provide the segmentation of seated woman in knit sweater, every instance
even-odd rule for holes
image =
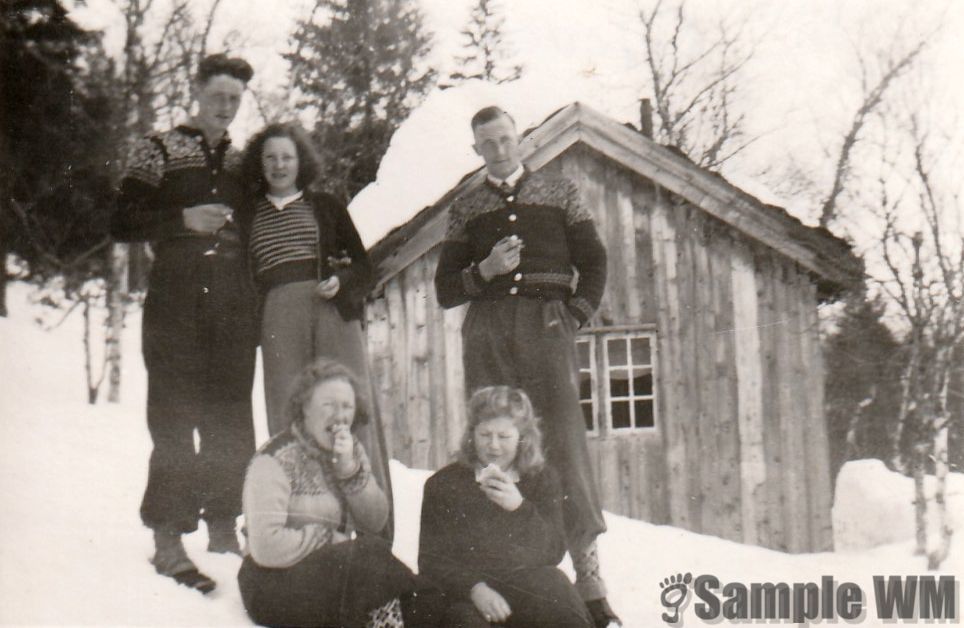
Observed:
[[[588,628],[591,624],[587,609],[567,577],[557,567],[565,552],[560,485],[553,471],[544,464],[541,436],[530,400],[522,390],[500,385],[478,389],[468,403],[468,423],[463,439],[458,461],[433,474],[424,487],[418,562],[420,573],[434,581],[445,593],[448,607],[443,625],[455,628],[483,628],[495,624],[523,628]]]
[[[352,432],[367,419],[364,404],[359,402],[358,383],[353,373],[339,363],[322,359],[308,366],[295,380],[287,408],[291,426],[271,439],[256,453],[247,470],[243,490],[243,506],[247,538],[247,552],[238,575],[240,592],[247,612],[255,622],[265,625],[362,627],[401,626],[404,613],[406,626],[432,626],[432,613],[411,603],[412,594],[419,586],[417,577],[391,554],[390,543],[376,535],[388,522],[388,499],[372,476],[366,451]],[[360,534],[352,539],[352,527]]]

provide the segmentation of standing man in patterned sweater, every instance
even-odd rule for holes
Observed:
[[[434,279],[439,302],[446,309],[471,301],[462,329],[467,394],[483,386],[506,385],[523,388],[532,399],[546,437],[546,456],[562,480],[565,503],[564,513],[567,541],[577,574],[576,586],[599,627],[621,624],[607,602],[605,586],[600,574],[596,537],[606,530],[592,474],[576,381],[575,334],[590,319],[600,302],[606,282],[606,251],[597,234],[590,212],[581,204],[578,190],[570,180],[550,174],[525,170],[521,162],[518,136],[513,119],[499,107],[486,107],[471,118],[475,150],[485,161],[487,181],[454,201],[450,210],[449,226]],[[579,278],[573,290],[576,269]]]
[[[199,517],[206,519],[210,552],[240,552],[234,524],[241,511],[241,491],[245,467],[254,452],[251,394],[257,337],[255,300],[245,250],[232,215],[244,197],[237,170],[241,160],[226,131],[236,114],[244,88],[254,72],[247,61],[213,54],[200,62],[195,88],[199,112],[188,124],[145,137],[136,144],[127,166],[111,227],[113,236],[120,241],[150,241],[155,255],[143,314],[142,345],[148,376],[147,422],[153,443],[140,517],[153,530],[156,552],[152,560],[157,572],[206,592],[214,588],[214,582],[200,572],[185,552],[180,535],[197,530]],[[200,437],[199,451],[195,451],[194,430]]]

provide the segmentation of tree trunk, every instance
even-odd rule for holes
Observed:
[[[99,385],[95,384],[92,369],[91,338],[91,304],[88,296],[85,295],[78,297],[83,299],[83,342],[85,358],[85,369],[88,397],[88,403],[92,405],[96,404],[99,389]]]
[[[897,423],[891,442],[892,462],[895,469],[904,472],[907,468],[902,451],[902,441],[908,422],[915,415],[916,405],[914,397],[917,393],[917,381],[919,361],[919,347],[917,333],[915,329],[910,346],[911,354],[905,367],[901,372],[900,385],[901,392]]]
[[[124,326],[125,312],[128,290],[128,245],[114,243],[110,251],[110,269],[107,294],[109,315],[105,341],[105,357],[109,374],[108,401],[114,403],[119,402],[120,398],[122,355],[122,335]]]
[[[935,468],[935,492],[934,496],[937,522],[938,526],[938,542],[933,551],[928,553],[928,570],[937,570],[949,554],[952,532],[948,519],[945,499],[948,469],[948,418],[946,414],[939,417],[940,423],[935,435],[934,444]]]
[[[915,513],[916,541],[915,555],[927,555],[927,519],[926,515],[927,505],[927,500],[925,492],[925,473],[926,449],[918,444],[913,447],[913,473],[915,500],[914,499]]]

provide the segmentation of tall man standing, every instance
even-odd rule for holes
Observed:
[[[216,584],[197,569],[185,551],[180,535],[197,530],[199,517],[205,518],[209,534],[208,551],[240,553],[235,528],[245,467],[254,452],[251,394],[256,350],[255,301],[240,235],[233,221],[233,211],[243,199],[237,168],[240,158],[227,133],[253,72],[248,62],[218,54],[201,60],[196,79],[197,115],[187,124],[145,137],[136,144],[128,164],[111,227],[113,236],[120,241],[150,241],[155,254],[143,316],[143,353],[148,375],[147,421],[153,445],[141,514],[144,524],[153,530],[156,552],[152,561],[157,572],[206,592]],[[195,430],[201,445],[195,451]]]
[[[578,190],[570,180],[542,172],[528,172],[521,164],[518,134],[512,117],[498,107],[487,107],[477,112],[471,121],[475,151],[483,158],[488,175],[485,184],[456,199],[451,206],[448,229],[434,280],[439,302],[446,309],[471,301],[462,329],[466,390],[470,393],[479,387],[504,384],[523,388],[529,394],[542,421],[547,458],[562,480],[565,501],[564,514],[569,548],[577,575],[576,585],[599,628],[620,623],[607,602],[605,586],[600,574],[596,537],[606,530],[592,474],[576,382],[575,339],[576,330],[591,318],[603,295],[606,278],[606,251],[597,234],[590,212],[581,205]],[[499,595],[480,582],[478,596]],[[579,273],[575,290],[573,268]]]

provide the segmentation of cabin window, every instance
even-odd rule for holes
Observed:
[[[587,330],[577,337],[577,353],[579,376],[580,401],[588,433],[595,434],[615,433],[656,428],[655,381],[655,334],[648,331],[607,331],[603,328]]]

